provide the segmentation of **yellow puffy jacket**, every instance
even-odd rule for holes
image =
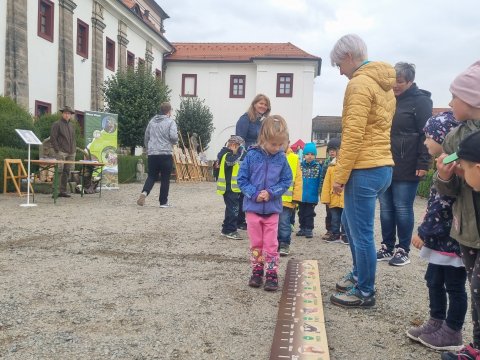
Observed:
[[[393,116],[395,112],[396,100],[392,89],[396,80],[396,71],[391,65],[381,62],[369,62],[359,68],[354,73],[346,88],[344,99],[342,117],[342,137],[341,146],[334,178],[337,183],[346,184],[353,169],[365,169],[383,166],[394,166],[391,152],[390,133]]]
[[[328,167],[322,187],[321,194],[321,200],[320,198],[321,203],[328,204],[329,207],[344,208],[344,190],[339,194],[335,194],[333,191],[333,181],[335,174],[337,166],[336,165],[336,159],[334,159]]]

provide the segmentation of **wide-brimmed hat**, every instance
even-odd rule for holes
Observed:
[[[68,112],[72,114],[74,114],[75,113],[73,109],[72,108],[68,106],[63,106],[65,107],[62,107],[59,111],[63,113],[64,112]]]

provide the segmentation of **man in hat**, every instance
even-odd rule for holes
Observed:
[[[61,119],[52,124],[50,135],[50,140],[54,150],[55,154],[57,160],[68,161],[75,161],[76,149],[75,130],[70,120],[74,112],[69,106],[64,106],[60,111],[62,114]],[[71,197],[67,192],[67,183],[71,168],[71,164],[66,164],[60,163],[58,166],[58,170],[60,174],[60,190],[58,196],[61,197]]]

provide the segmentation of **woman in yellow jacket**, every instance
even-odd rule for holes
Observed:
[[[341,229],[341,221],[344,205],[344,192],[336,193],[333,190],[333,185],[336,167],[336,157],[329,163],[322,186],[320,202],[327,205],[331,215],[331,236],[325,241],[329,243],[342,243],[348,245],[348,239],[344,236],[342,236]]]
[[[367,60],[367,46],[358,35],[348,34],[339,39],[330,54],[331,63],[339,68],[340,74],[346,76],[349,80],[344,97],[342,117],[342,139],[332,187],[334,192],[338,194],[345,192],[343,213],[342,218],[350,245],[353,259],[353,270],[335,286],[340,293],[332,295],[330,299],[333,304],[345,307],[356,307],[367,308],[375,305],[375,293],[376,253],[374,235],[375,206],[377,197],[385,191],[391,183],[393,162],[390,147],[390,132],[396,103],[393,88],[396,81],[396,72],[391,65],[381,62],[371,62]]]

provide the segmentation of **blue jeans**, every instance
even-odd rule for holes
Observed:
[[[222,226],[222,233],[227,234],[237,231],[237,221],[239,209],[239,199],[240,193],[236,193],[231,191],[226,191],[223,195],[225,206],[225,213],[224,220]]]
[[[279,216],[278,233],[278,242],[290,245],[291,241],[291,220],[292,214],[295,214],[295,209],[284,206],[282,212]]]
[[[350,177],[345,187],[345,191],[343,217],[345,230],[348,237],[353,259],[353,271],[354,275],[358,276],[358,286],[359,290],[366,294],[372,294],[375,290],[375,277],[377,261],[374,234],[374,225],[376,198],[380,195],[390,186],[393,168],[386,166],[368,169],[360,169],[352,170]]]
[[[343,210],[343,208],[335,207],[331,208],[329,208],[331,215],[331,230],[332,234],[336,235],[340,235],[341,233],[341,221]]]
[[[396,236],[398,236],[399,242],[398,246],[408,253],[410,250],[411,239],[414,226],[414,217],[413,206],[419,182],[414,181],[410,182],[406,181],[392,181],[391,186],[379,197],[380,205],[380,217],[383,243],[389,251],[393,252],[396,241]]]

